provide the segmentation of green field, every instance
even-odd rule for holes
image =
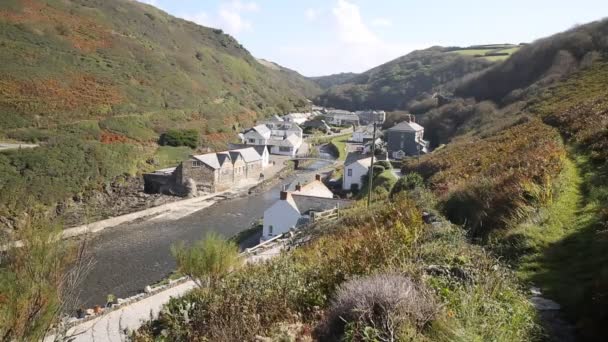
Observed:
[[[456,50],[448,51],[451,53],[456,53],[461,55],[470,56],[479,56],[492,61],[499,61],[507,59],[511,55],[520,49],[520,46],[506,45],[491,45],[493,46],[488,46],[476,48],[467,48]],[[493,53],[506,53],[509,55],[499,56],[487,56]]]

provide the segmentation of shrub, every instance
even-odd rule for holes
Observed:
[[[387,160],[376,161],[375,165],[378,165],[384,167],[384,169],[388,170],[392,169],[392,167],[391,163]]]
[[[365,340],[365,336],[371,333],[379,340],[397,341],[400,335],[411,334],[412,330],[419,331],[428,324],[440,309],[429,292],[415,283],[410,278],[396,274],[381,274],[348,281],[339,287],[323,325],[321,336],[321,340],[336,341],[348,334],[349,340]]]
[[[410,191],[424,186],[424,181],[421,175],[417,173],[413,172],[405,175],[400,178],[395,184],[391,190],[390,195],[392,197],[399,193],[406,191]]]
[[[217,282],[229,272],[240,265],[240,261],[238,252],[238,248],[234,242],[227,241],[215,233],[208,233],[205,238],[194,243],[193,247],[185,247],[183,243],[172,246],[171,251],[176,260],[178,267],[178,271],[189,276],[201,287],[206,283],[213,288]]]
[[[177,147],[178,146],[187,146],[191,148],[196,148],[199,143],[199,135],[198,131],[194,130],[170,130],[165,133],[161,135],[160,142],[161,145],[165,145]]]

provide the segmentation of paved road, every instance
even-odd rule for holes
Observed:
[[[80,305],[86,308],[99,304],[104,304],[107,294],[114,294],[121,299],[141,292],[146,285],[152,284],[164,278],[174,270],[176,265],[170,252],[171,245],[179,241],[191,242],[202,238],[206,232],[213,231],[228,237],[250,227],[251,224],[261,218],[265,209],[277,200],[282,185],[290,183],[295,178],[291,177],[266,191],[245,197],[221,201],[185,217],[174,219],[173,217],[152,219],[142,222],[125,224],[115,227],[106,229],[92,238],[90,245],[91,255],[94,261],[93,269],[84,280],[78,297]],[[310,166],[308,171],[299,172],[300,176],[307,173],[310,178],[314,177],[314,170],[327,165],[332,162],[320,161]]]

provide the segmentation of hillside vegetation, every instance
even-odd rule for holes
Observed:
[[[334,86],[346,83],[353,79],[358,74],[354,73],[338,73],[340,74],[326,75],[328,76],[311,77],[310,79],[320,86],[324,90]]]
[[[422,114],[426,128],[440,132],[429,132],[434,144],[447,143],[445,147],[416,161],[407,162],[404,172],[415,171],[424,175],[428,184],[438,197],[439,207],[450,220],[465,226],[470,237],[485,245],[514,266],[523,281],[538,286],[551,298],[562,304],[567,318],[575,324],[580,338],[592,341],[601,340],[606,336],[608,283],[608,271],[605,251],[608,246],[606,231],[608,224],[608,112],[607,101],[608,67],[606,37],[608,21],[601,21],[578,27],[523,47],[507,60],[472,78],[457,88],[457,95],[475,97],[467,99],[455,98],[445,105]]]
[[[119,177],[166,165],[165,150],[155,157],[160,136],[170,130],[195,130],[201,147],[220,148],[235,137],[234,131],[268,114],[281,113],[307,107],[306,97],[318,94],[318,86],[293,71],[271,69],[259,63],[235,39],[219,30],[200,26],[171,16],[151,6],[128,0],[7,0],[0,3],[0,140],[42,143],[39,149],[0,153],[0,191],[3,197],[0,207],[0,223],[5,224],[31,204],[43,204],[59,214],[63,209],[53,207],[71,198],[79,198]]]
[[[365,72],[346,79],[338,79],[338,83],[333,85],[317,98],[318,103],[325,106],[353,110],[375,108],[389,111],[408,108],[417,106],[416,101],[433,101],[430,97],[439,89],[452,89],[456,81],[460,80],[465,76],[484,69],[493,64],[487,59],[456,53],[452,53],[450,48],[433,47],[428,49],[416,51]]]

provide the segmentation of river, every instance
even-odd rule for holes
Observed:
[[[82,282],[78,296],[78,307],[91,307],[97,304],[104,305],[108,294],[113,294],[119,298],[125,298],[143,291],[144,287],[159,281],[166,277],[175,269],[176,265],[170,251],[171,245],[179,241],[191,242],[200,239],[208,232],[216,232],[226,237],[230,237],[251,226],[251,224],[261,218],[265,210],[279,198],[279,192],[282,186],[304,178],[314,178],[315,171],[327,166],[332,162],[316,161],[309,166],[266,190],[243,197],[223,200],[180,219],[168,221],[151,219],[146,221],[125,224],[106,229],[90,238],[88,252],[93,261],[92,268]]]

